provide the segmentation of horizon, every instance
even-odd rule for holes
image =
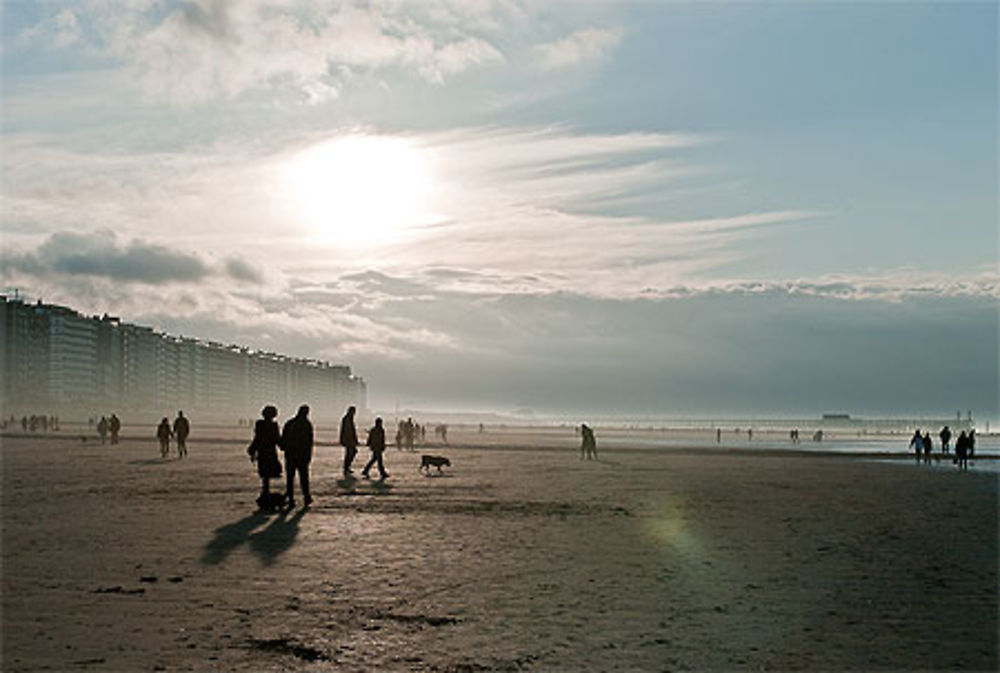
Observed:
[[[1000,420],[1000,352],[997,199],[997,7],[995,3],[731,5],[668,3],[433,2],[368,5],[336,1],[302,5],[274,2],[2,3],[1,282],[89,315],[106,313],[168,333],[347,365],[368,383],[370,409],[531,410],[538,415],[750,417],[772,414],[951,417],[956,409],[995,424]]]

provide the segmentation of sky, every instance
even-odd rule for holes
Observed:
[[[0,10],[0,231],[2,288],[166,331],[347,364],[368,382],[372,408],[637,416],[952,415],[958,410],[998,419],[998,5],[994,2],[543,2],[531,0],[241,0],[87,0],[59,2],[3,1]]]

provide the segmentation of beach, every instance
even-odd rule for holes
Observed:
[[[201,439],[196,425],[185,460],[160,460],[155,440],[127,432],[115,447],[71,434],[2,438],[2,662],[4,671],[425,671],[905,670],[998,669],[998,473],[828,453],[768,451],[764,440],[752,451],[728,449],[639,450],[622,438],[606,448],[598,431],[599,461],[581,461],[573,429],[451,433],[450,444],[386,451],[387,482],[340,480],[341,447],[319,445],[312,466],[313,506],[276,514],[256,512],[258,481],[239,436]],[[453,465],[426,474],[418,470],[421,452],[446,455]]]

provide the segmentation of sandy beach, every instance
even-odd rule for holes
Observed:
[[[2,662],[4,671],[450,671],[881,670],[998,669],[998,478],[996,472],[925,468],[908,461],[880,462],[854,456],[682,451],[603,450],[599,461],[580,461],[573,435],[507,433],[500,439],[455,433],[450,446],[423,449],[452,459],[442,475],[418,472],[420,452],[387,451],[388,483],[338,481],[340,447],[320,446],[312,466],[314,506],[278,515],[255,512],[256,476],[244,453],[245,441],[199,441],[196,428],[186,460],[160,460],[154,440],[128,436],[116,447],[68,436],[2,438]]]

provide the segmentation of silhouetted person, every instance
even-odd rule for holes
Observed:
[[[581,434],[581,459],[585,458],[588,459],[597,459],[596,442],[592,429],[585,424],[581,424],[580,428]]]
[[[166,458],[169,453],[169,445],[172,434],[171,426],[167,417],[163,417],[157,429],[156,435],[159,441],[161,456],[162,458]]]
[[[347,477],[353,473],[352,466],[353,460],[356,458],[358,442],[355,423],[354,419],[356,410],[354,405],[348,407],[347,411],[341,421],[339,437],[339,443],[344,447],[343,476]]]
[[[917,429],[910,441],[909,446],[911,448],[915,451],[916,460],[919,464],[922,449],[923,447],[923,439],[920,430]]]
[[[945,455],[949,453],[949,443],[952,436],[949,426],[945,425],[942,429],[939,434],[940,441],[942,446],[942,451]]]
[[[721,442],[721,438],[722,432],[721,428],[717,428],[716,431],[716,438],[717,444]]]
[[[967,458],[970,460],[974,459],[975,453],[976,433],[975,429],[971,429],[968,434],[967,447]]]
[[[395,436],[395,446],[397,450],[402,450],[404,430],[405,422],[400,420],[397,425],[397,430]]]
[[[313,446],[313,427],[308,418],[309,410],[309,405],[301,405],[299,409],[297,415],[285,423],[282,432],[280,445],[285,454],[286,484],[287,505],[294,508],[294,476],[298,472],[304,503],[307,507],[312,501],[309,488],[309,465],[311,461]]]
[[[251,462],[256,462],[258,474],[261,479],[261,491],[256,503],[262,509],[273,509],[274,505],[269,488],[269,480],[273,478],[280,478],[282,473],[282,467],[277,454],[277,448],[281,440],[281,435],[278,425],[275,420],[279,411],[272,405],[267,405],[262,410],[261,414],[262,418],[257,420],[254,426],[253,440],[248,448]]]
[[[365,466],[362,472],[363,477],[370,478],[370,470],[374,464],[378,466],[380,477],[384,481],[389,476],[385,469],[383,459],[383,455],[386,446],[385,441],[385,433],[381,418],[376,418],[374,427],[369,430],[367,445],[370,449],[372,453],[371,458]]]
[[[752,428],[748,428],[747,432],[748,434],[748,441],[752,441],[753,437],[753,432]]]
[[[97,430],[99,435],[101,439],[101,443],[104,444],[106,443],[108,433],[109,425],[108,421],[106,417],[102,416],[98,422],[97,426]]]
[[[412,418],[408,418],[404,425],[404,440],[407,451],[414,451],[414,443],[415,425]]]
[[[28,430],[29,421],[26,415],[22,417],[21,422],[22,428],[24,432],[27,432]]]
[[[119,434],[121,427],[121,421],[113,412],[108,422],[108,424],[111,440],[111,444],[117,444],[119,441]]]
[[[929,464],[931,461],[932,441],[929,432],[925,432],[922,438],[923,452],[923,459],[925,464]]]
[[[178,458],[184,458],[187,454],[186,440],[190,432],[190,427],[188,419],[183,415],[183,411],[178,411],[178,415],[173,424],[173,431],[177,442]]]
[[[963,470],[967,469],[967,465],[969,445],[969,439],[964,429],[960,434],[956,441],[955,448],[956,457],[953,461]]]

